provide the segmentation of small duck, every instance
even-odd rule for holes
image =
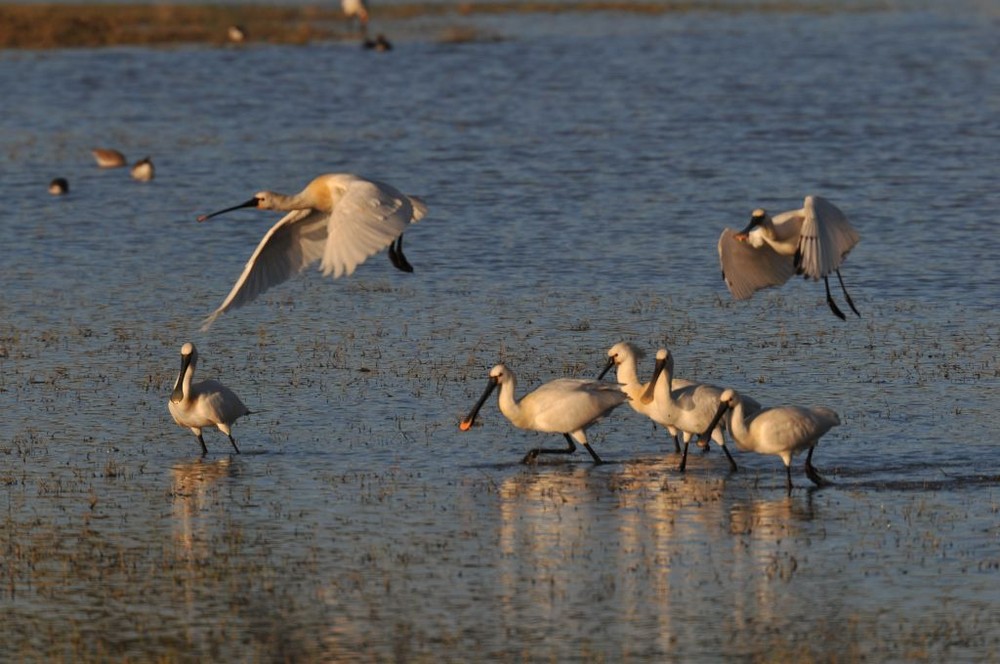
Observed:
[[[126,158],[120,151],[107,148],[97,148],[90,150],[100,168],[118,168],[126,165]]]
[[[48,188],[49,193],[53,195],[66,195],[69,191],[69,186],[68,182],[65,178],[59,177],[51,181]]]
[[[392,45],[383,34],[378,34],[374,40],[367,38],[362,43],[364,49],[373,50],[380,52],[392,50]]]
[[[228,27],[227,34],[229,41],[235,43],[243,43],[247,38],[247,32],[241,25],[232,25]]]
[[[133,164],[131,171],[131,177],[136,180],[146,182],[152,180],[154,177],[154,167],[149,157],[147,157]]]

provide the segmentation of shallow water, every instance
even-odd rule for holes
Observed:
[[[0,489],[7,508],[0,534],[4,642],[15,659],[462,660],[473,658],[585,660],[802,659],[988,660],[1000,658],[997,582],[1000,570],[997,316],[1000,250],[994,231],[1000,113],[997,18],[989,12],[893,11],[864,13],[507,16],[481,19],[477,28],[504,39],[451,45],[412,29],[391,54],[365,53],[348,43],[291,47],[124,49],[0,53],[0,85],[9,94],[0,131],[4,295],[0,302]],[[517,372],[523,390],[553,377],[597,375],[608,347],[621,339],[673,349],[679,374],[734,386],[767,403],[826,404],[843,422],[822,440],[814,460],[833,486],[811,491],[797,459],[791,497],[779,459],[736,453],[741,472],[730,474],[721,453],[694,454],[683,477],[664,435],[623,409],[591,430],[594,446],[610,464],[593,468],[586,453],[526,468],[516,462],[545,436],[514,430],[490,403],[471,433],[456,427],[500,359]],[[220,302],[273,216],[247,210],[197,225],[196,215],[240,202],[261,188],[292,191],[327,170],[362,172],[427,198],[431,213],[406,235],[413,275],[396,272],[381,255],[337,283],[308,272],[200,333],[198,322]],[[790,209],[808,192],[823,193],[844,209],[863,236],[842,271],[863,317],[840,323],[827,310],[820,284],[800,282],[733,303],[719,277],[715,243],[724,226],[743,227],[751,208]],[[207,432],[208,457],[165,411],[181,344],[190,339],[200,350],[199,376],[222,378],[258,413],[237,423],[238,457],[218,432]],[[93,166],[88,150],[99,145],[118,147],[133,161],[152,154],[158,177],[147,185]],[[55,175],[69,178],[71,194],[51,198],[45,186]]]

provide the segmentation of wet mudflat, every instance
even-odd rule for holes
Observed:
[[[401,660],[530,659],[991,660],[1000,656],[995,585],[1000,571],[997,317],[1000,247],[994,240],[997,123],[995,15],[890,11],[867,14],[691,14],[655,17],[570,15],[481,19],[480,27],[506,39],[453,45],[412,37],[391,54],[364,53],[354,44],[2,53],[1,83],[18,98],[0,131],[4,160],[0,321],[0,470],[3,636],[10,657],[31,660]],[[680,374],[734,387],[764,402],[832,406],[843,420],[818,446],[814,461],[833,486],[812,491],[797,459],[789,497],[779,459],[735,453],[741,471],[731,474],[721,452],[694,453],[683,477],[666,435],[623,408],[592,429],[592,441],[608,464],[594,467],[585,453],[524,468],[516,462],[544,437],[513,429],[490,403],[470,433],[457,428],[498,360],[517,371],[520,392],[558,376],[597,376],[609,346],[625,338],[650,351],[638,369],[648,376],[656,347],[670,346]],[[336,283],[309,271],[199,333],[198,324],[222,299],[273,216],[250,211],[198,225],[196,215],[244,200],[259,188],[293,191],[324,171],[359,171],[426,198],[431,213],[406,235],[413,275],[396,272],[382,255]],[[790,209],[808,192],[823,193],[845,210],[863,237],[842,270],[863,317],[841,323],[826,308],[821,285],[799,281],[734,304],[719,277],[715,243],[724,226],[743,227],[752,208]],[[183,342],[199,345],[199,377],[219,377],[257,413],[237,423],[238,457],[218,432],[206,432],[209,455],[165,411]],[[148,184],[93,167],[88,151],[99,144],[156,160],[158,177]],[[57,174],[70,179],[70,195],[51,198],[44,187]]]

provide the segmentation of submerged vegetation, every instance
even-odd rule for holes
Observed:
[[[223,44],[228,41],[228,26],[240,25],[255,42],[294,44],[352,37],[337,2],[320,6],[304,6],[151,4],[147,5],[61,4],[0,5],[0,48],[33,48],[96,47],[122,45],[165,45],[185,43]],[[520,13],[619,12],[653,15],[693,11],[727,11],[807,12],[818,13],[868,10],[884,8],[878,0],[838,5],[802,0],[780,0],[773,2],[736,2],[721,0],[693,0],[678,2],[638,2],[630,0],[609,0],[546,2],[525,1],[521,2],[445,2],[379,5],[378,21],[399,21],[430,16],[460,16]]]

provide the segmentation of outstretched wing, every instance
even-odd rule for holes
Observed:
[[[734,299],[740,300],[749,298],[755,291],[765,288],[784,284],[795,272],[792,256],[783,256],[766,244],[758,248],[736,238],[737,232],[727,227],[723,232],[717,245],[724,279]]]
[[[838,269],[847,254],[859,240],[859,236],[840,209],[822,197],[816,196],[807,196],[803,207],[804,218],[801,229],[798,251],[798,270],[803,274],[813,279],[819,279]]]
[[[422,216],[426,208],[421,201],[416,214],[410,198],[388,185],[359,178],[348,183],[340,199],[334,206],[328,222],[326,246],[323,253],[321,268],[325,276],[332,274],[335,278],[350,274],[369,257],[390,245],[407,227],[415,217]]]
[[[327,235],[327,214],[308,209],[292,211],[276,223],[264,236],[248,261],[241,275],[221,305],[203,321],[201,329],[205,331],[224,312],[251,302],[268,289],[287,280],[323,256]]]

